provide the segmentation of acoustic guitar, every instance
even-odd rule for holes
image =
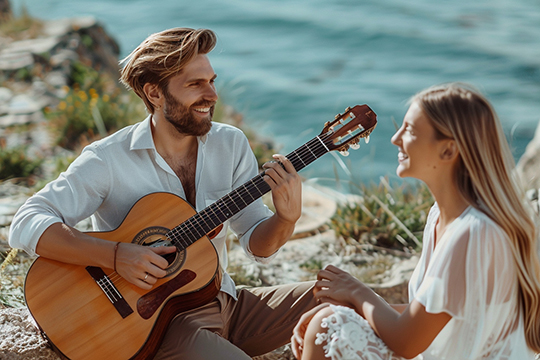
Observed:
[[[158,280],[151,290],[143,290],[123,279],[112,269],[74,265],[40,257],[35,260],[26,276],[25,297],[28,308],[43,334],[57,353],[63,358],[78,360],[108,359],[112,360],[135,359],[151,359],[157,351],[170,321],[178,314],[205,304],[215,298],[221,286],[221,272],[217,253],[208,235],[217,230],[227,220],[270,190],[261,173],[198,213],[185,201],[174,194],[161,192],[149,194],[138,200],[117,229],[104,232],[88,232],[91,236],[116,242],[129,242],[147,246],[175,245],[178,251],[166,257],[169,263],[166,277]],[[336,116],[335,120],[325,123],[322,133],[286,156],[298,171],[326,153],[335,150],[346,152],[349,147],[356,148],[360,138],[369,136],[377,124],[376,114],[366,105],[357,105]]]

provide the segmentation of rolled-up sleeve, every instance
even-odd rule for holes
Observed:
[[[11,224],[9,234],[9,243],[11,247],[22,249],[32,256],[36,256],[36,248],[39,240],[44,231],[55,223],[64,223],[70,226],[74,226],[80,221],[93,214],[102,202],[108,186],[109,173],[107,163],[99,156],[94,147],[90,146],[84,150],[78,158],[70,165],[68,169],[57,178],[27,200],[16,213]]]

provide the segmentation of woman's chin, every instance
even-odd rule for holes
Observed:
[[[406,173],[406,169],[405,169],[400,165],[399,164],[396,170],[396,173],[398,177],[402,178],[407,177]]]

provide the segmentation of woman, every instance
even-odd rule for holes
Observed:
[[[292,340],[293,352],[298,359],[462,359],[534,359],[534,352],[540,352],[540,266],[533,217],[526,208],[524,198],[512,179],[513,160],[499,121],[488,101],[476,91],[465,85],[453,83],[427,89],[414,96],[400,128],[392,138],[392,143],[399,148],[397,174],[401,177],[414,177],[426,183],[436,200],[427,219],[421,257],[409,283],[409,304],[389,305],[366,286],[347,273],[331,265],[320,271],[314,296],[323,303],[304,315],[294,330]]]

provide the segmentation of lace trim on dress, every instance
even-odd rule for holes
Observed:
[[[317,333],[315,344],[320,345],[327,343],[323,347],[325,352],[325,356],[334,360],[403,360],[404,358],[395,355],[375,333],[367,321],[349,307],[330,305],[334,313],[323,319],[321,326],[327,329],[327,333]],[[420,355],[414,359],[421,360],[422,358]]]

